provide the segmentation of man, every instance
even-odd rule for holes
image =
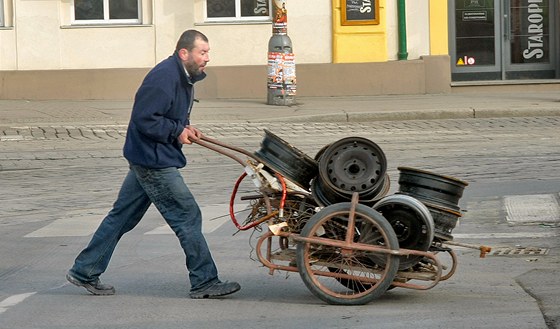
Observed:
[[[153,203],[177,236],[184,251],[191,287],[190,298],[209,298],[231,294],[239,290],[240,286],[235,282],[223,282],[219,280],[216,267],[202,232],[202,221],[200,209],[178,170],[186,165],[186,159],[182,151],[182,144],[190,144],[202,137],[202,133],[190,124],[189,118],[194,98],[193,84],[206,76],[204,69],[209,60],[209,46],[207,36],[195,30],[186,30],[179,39],[174,54],[157,65],[148,73],[136,94],[124,147],[124,156],[130,164],[130,169],[122,185],[117,200],[94,234],[89,244],[77,257],[72,268],[67,273],[68,281],[85,289],[95,295],[112,295],[116,292],[112,286],[101,283],[99,277],[106,269],[116,245],[121,237],[136,226],[149,207]]]

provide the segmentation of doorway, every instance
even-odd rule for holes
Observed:
[[[557,77],[558,65],[556,7],[556,0],[452,0],[449,7],[450,27],[450,52],[453,81],[496,80],[544,79],[553,79]]]

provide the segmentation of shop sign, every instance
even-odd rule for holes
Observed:
[[[543,5],[546,5],[546,0],[528,0],[527,12],[526,19],[528,24],[526,24],[527,28],[527,44],[523,52],[523,59],[542,59],[544,56],[545,43],[547,40],[544,36],[544,28],[545,18],[543,14]]]
[[[372,25],[379,24],[379,0],[341,0],[341,25],[345,26],[352,25]]]
[[[462,14],[462,20],[465,21],[488,21],[488,15],[487,11],[483,10],[484,11],[463,11]]]

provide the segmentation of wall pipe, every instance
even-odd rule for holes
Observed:
[[[397,0],[398,24],[398,37],[399,41],[398,44],[398,60],[407,60],[408,56],[407,48],[406,25],[406,15],[405,0]]]

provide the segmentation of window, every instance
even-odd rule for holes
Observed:
[[[5,26],[4,19],[3,1],[4,0],[0,0],[0,27],[4,27]]]
[[[270,0],[206,0],[206,17],[208,22],[233,21],[270,21],[271,17],[271,11]]]
[[[141,23],[141,9],[140,0],[74,0],[73,7],[74,22],[77,24],[137,24]]]

